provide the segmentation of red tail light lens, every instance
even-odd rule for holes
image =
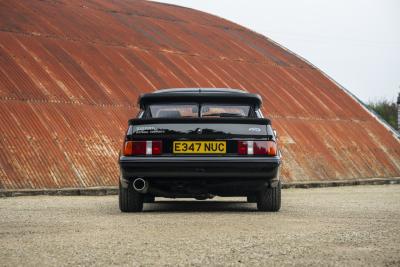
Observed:
[[[254,144],[253,149],[254,155],[267,155],[268,153],[268,148],[267,141],[255,141]]]
[[[126,141],[124,145],[123,154],[124,156],[143,155],[158,155],[162,154],[162,142],[160,141]]]
[[[147,141],[131,141],[133,142],[133,146],[132,155],[145,155],[146,153],[146,147]]]
[[[162,154],[162,142],[160,141],[152,141],[152,155],[158,155]]]
[[[238,154],[241,155],[247,155],[248,153],[248,146],[247,141],[239,141],[238,144]]]
[[[273,141],[255,141],[254,144],[254,154],[257,155],[261,155],[276,156],[277,154],[277,146],[275,142]]]
[[[275,142],[273,141],[239,141],[238,144],[238,154],[241,155],[259,155],[272,156],[276,156],[277,154],[277,146]]]

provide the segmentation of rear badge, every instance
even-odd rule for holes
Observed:
[[[261,132],[261,129],[259,128],[253,127],[255,128],[249,128],[249,131],[252,132]]]
[[[135,126],[133,133],[136,134],[161,134],[165,133],[165,130],[163,129],[159,129],[155,127],[151,126],[137,126],[136,128]]]

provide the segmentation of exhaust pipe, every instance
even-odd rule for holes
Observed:
[[[144,194],[148,192],[149,186],[148,182],[142,178],[136,178],[133,182],[133,188],[138,192]]]

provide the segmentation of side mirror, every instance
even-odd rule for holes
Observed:
[[[276,129],[273,129],[273,132],[276,139],[278,139],[278,135]]]

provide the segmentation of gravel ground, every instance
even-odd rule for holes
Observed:
[[[283,191],[283,207],[279,213],[267,213],[257,212],[254,204],[246,204],[243,198],[221,198],[208,201],[168,201],[157,199],[160,203],[145,205],[145,212],[137,214],[123,214],[119,212],[116,196],[85,197],[81,196],[45,196],[0,198],[0,266],[33,265],[38,266],[53,265],[207,265],[337,265],[400,266],[400,185],[381,185],[309,189],[289,189]]]

